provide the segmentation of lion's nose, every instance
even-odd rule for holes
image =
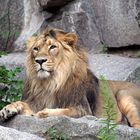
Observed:
[[[36,59],[35,61],[41,65],[48,60],[46,59]]]

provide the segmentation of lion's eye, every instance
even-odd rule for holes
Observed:
[[[57,47],[56,45],[52,45],[51,44],[50,49],[53,49]]]
[[[38,47],[34,47],[33,50],[38,51],[40,49]]]

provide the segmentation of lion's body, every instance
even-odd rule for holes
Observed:
[[[25,90],[23,95],[22,102],[19,101],[5,107],[0,113],[1,118],[6,119],[11,116],[11,112],[16,110],[22,114],[29,115],[34,114],[39,117],[44,117],[58,115],[66,115],[72,117],[80,117],[86,115],[93,115],[97,117],[101,117],[103,110],[104,105],[103,98],[100,93],[101,87],[101,83],[92,72],[88,69],[88,61],[86,53],[75,45],[76,41],[76,37],[74,34],[68,33],[58,30],[50,30],[52,31],[47,31],[38,37],[34,37],[30,39],[28,43],[27,56],[27,61],[26,65],[27,69],[27,77],[25,86]],[[111,92],[112,99],[116,105],[117,115],[117,122],[123,122],[125,116],[129,122],[131,126],[140,129],[140,89],[137,85],[128,82],[124,82],[108,81],[109,88]],[[10,112],[8,116],[7,110]]]
[[[35,87],[31,93],[30,89],[27,89],[27,87],[32,87],[29,83],[29,86],[26,86],[26,91],[23,97],[23,100],[27,102],[34,111],[35,112],[37,112],[44,109],[44,108],[48,108],[52,109],[57,108],[65,108],[74,107],[80,112],[77,114],[71,115],[71,117],[78,117],[86,115],[95,115],[93,111],[97,110],[96,109],[96,105],[97,101],[96,100],[98,97],[98,80],[92,75],[90,71],[88,72],[89,77],[82,77],[84,78],[79,77],[80,75],[76,77],[76,75],[71,75],[63,86],[62,88],[56,89],[52,92],[51,89],[54,88],[54,84],[57,88],[55,81],[52,81],[53,86],[51,83],[43,81],[38,82],[38,83]],[[28,84],[28,83],[30,80],[25,83]],[[96,85],[95,87],[92,85]],[[48,90],[49,88],[50,88],[50,90]],[[82,94],[81,92],[82,90]],[[29,91],[29,95],[28,93]],[[89,103],[90,101],[90,105]]]

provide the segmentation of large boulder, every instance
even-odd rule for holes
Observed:
[[[131,81],[135,83],[140,83],[140,59],[136,58],[131,58],[123,57],[115,55],[103,54],[96,54],[92,55],[89,55],[89,62],[91,70],[99,77],[102,75],[107,79],[114,80],[126,81]]]
[[[31,134],[30,134],[26,132],[22,132],[14,129],[8,128],[1,126],[0,127],[0,140],[43,140],[45,139],[41,138],[38,136]]]
[[[22,116],[19,115],[5,123],[1,124],[2,125],[4,126],[13,128],[23,132],[27,132],[33,134],[35,134],[41,137],[48,139],[49,131],[52,128],[58,131],[59,133],[56,134],[62,134],[66,136],[64,137],[74,140],[97,140],[96,137],[100,129],[102,128],[103,124],[101,124],[101,120],[99,120],[93,116],[87,116],[80,118],[77,119],[71,118],[64,116],[59,117],[57,116],[40,119],[34,117],[30,117]],[[140,131],[137,130],[133,128],[127,127],[129,126],[118,125],[116,131],[116,135],[118,139],[119,140],[134,140],[134,138],[140,138]]]
[[[57,28],[61,28],[67,31],[75,32],[79,37],[79,45],[84,46],[84,48],[88,50],[89,51],[95,51],[99,50],[100,46],[101,46],[100,39],[97,27],[96,26],[96,22],[95,24],[96,19],[93,6],[94,8],[93,1],[91,0],[87,0],[85,1],[81,0],[77,0],[70,3],[64,7],[60,9],[58,14],[59,16],[59,18],[55,18],[55,17],[50,20],[48,19],[46,19],[46,23],[45,25]],[[45,27],[44,25],[43,29]]]
[[[140,29],[139,24],[140,16],[140,1],[138,0],[108,0],[104,1],[100,0],[96,1],[97,0],[93,0],[94,5],[94,9],[96,18],[96,21],[101,40],[104,43],[108,46],[111,47],[118,47],[136,45],[140,45]]]
[[[133,0],[108,0],[104,1],[100,0],[85,0],[87,1],[79,0],[65,0],[67,1],[59,0],[40,0],[36,1],[28,0],[24,0],[24,14],[25,12],[24,21],[24,27],[22,32],[16,43],[18,49],[22,48],[27,39],[33,34],[38,31],[39,32],[45,28],[49,26],[63,29],[67,31],[71,31],[77,33],[80,39],[79,44],[86,47],[88,51],[93,52],[100,52],[102,44],[109,47],[120,47],[136,45],[140,45],[140,27],[139,29],[140,23],[140,4],[139,0],[131,1]]]
[[[40,30],[41,26],[46,19],[51,17],[53,14],[49,11],[54,11],[53,9],[55,8],[56,10],[65,5],[72,0],[65,0],[67,1],[59,0],[41,0],[35,1],[29,0],[25,0],[23,1],[24,7],[24,25],[21,33],[19,38],[16,40],[15,45],[16,43],[15,50],[17,51],[25,49],[27,39],[35,33]],[[51,8],[52,10],[50,10]]]

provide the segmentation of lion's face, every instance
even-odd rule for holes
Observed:
[[[62,45],[57,41],[48,37],[44,42],[44,38],[38,40],[32,48],[32,53],[34,60],[34,64],[38,77],[43,78],[50,76],[52,72],[53,73],[56,70],[58,65],[62,60],[63,56],[63,52]]]
[[[74,43],[76,40],[76,36],[73,34],[66,34],[62,33],[58,35],[55,32],[55,38],[51,36],[48,33],[47,35],[43,34],[37,37],[32,37],[28,42],[28,54],[30,54],[31,60],[32,60],[29,65],[31,65],[33,69],[32,69],[37,76],[37,77],[42,78],[46,78],[50,76],[55,74],[55,72],[59,69],[60,63],[62,63],[65,58],[67,54],[70,54],[73,48]],[[70,59],[69,61],[71,61]]]

